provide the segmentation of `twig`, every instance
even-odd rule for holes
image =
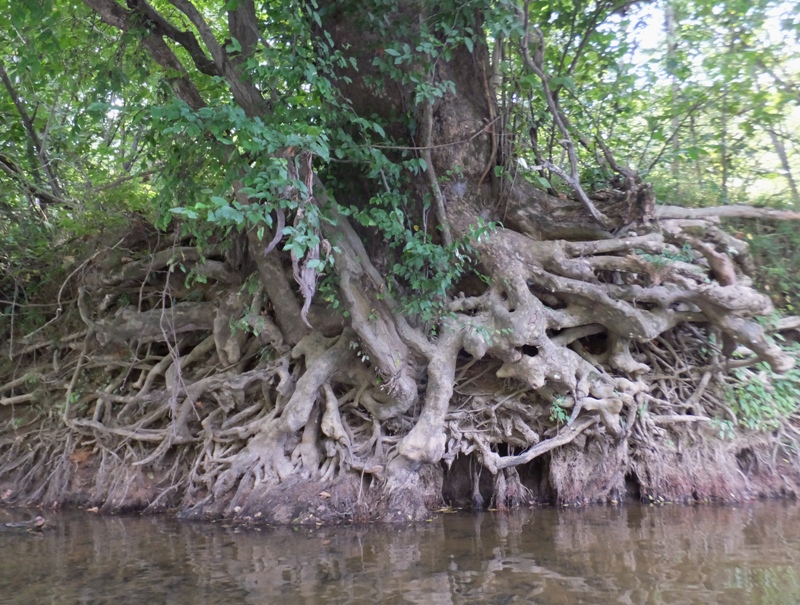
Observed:
[[[6,398],[0,398],[0,405],[6,406],[11,405],[16,405],[22,403],[26,403],[34,400],[35,393],[30,393]]]
[[[425,172],[430,185],[434,200],[434,204],[437,220],[442,230],[442,238],[445,246],[449,247],[452,243],[452,237],[449,222],[447,218],[442,192],[439,186],[437,176],[435,171],[429,146],[432,138],[433,114],[433,104],[430,102],[426,102],[423,108],[422,125],[422,138],[426,145],[421,152],[422,157],[426,164]]]
[[[19,386],[24,384],[29,381],[40,381],[44,379],[43,375],[36,373],[26,373],[26,374],[10,382],[0,386],[0,392],[11,390]]]
[[[64,425],[71,426],[70,411],[71,413],[71,399],[74,388],[77,382],[80,371],[87,356],[88,347],[90,339],[94,336],[94,329],[89,329],[86,334],[81,352],[79,356],[78,361],[71,380],[67,388],[65,396],[65,402],[63,416]]]
[[[369,145],[364,147],[368,148],[407,151],[421,151],[427,149],[432,150],[446,148],[471,142],[488,131],[486,130],[501,118],[497,116],[494,121],[482,127],[468,138],[450,142],[433,145],[415,146],[383,145]]]
[[[524,63],[529,70],[539,77],[548,108],[563,138],[561,142],[568,155],[571,171],[570,175],[550,162],[545,160],[542,164],[549,168],[570,184],[584,206],[594,219],[603,226],[609,226],[609,219],[597,209],[588,197],[580,184],[577,159],[571,135],[563,117],[557,106],[543,65],[544,57],[544,36],[539,28],[534,28],[537,41],[537,47],[532,58],[529,50],[530,32],[529,13],[529,2],[526,1],[524,11],[525,33],[523,37],[522,47]]]
[[[706,423],[711,421],[712,419],[704,416],[686,415],[651,415],[650,420],[656,425],[664,425],[682,423]]]
[[[24,339],[28,339],[59,319],[63,310],[63,307],[61,298],[66,285],[72,277],[84,268],[84,267],[98,256],[110,250],[113,250],[123,243],[125,238],[123,236],[115,245],[110,248],[103,248],[84,261],[66,277],[58,292],[57,299],[57,308],[55,317],[37,329],[25,336]]]

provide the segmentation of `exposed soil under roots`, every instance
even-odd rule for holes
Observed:
[[[15,333],[0,367],[0,496],[2,502],[93,507],[106,511],[176,509],[190,517],[228,517],[250,522],[303,523],[422,519],[441,506],[506,508],[537,503],[614,503],[630,497],[656,501],[718,501],[797,494],[798,414],[783,414],[764,431],[743,430],[726,394],[743,383],[730,369],[765,361],[781,372],[793,363],[749,317],[769,310],[768,300],[752,290],[740,266],[725,256],[735,281],[726,285],[714,278],[712,245],[684,237],[678,225],[662,225],[643,235],[594,242],[536,241],[502,229],[477,246],[493,281],[483,290],[456,296],[434,339],[397,313],[360,245],[346,228],[338,243],[337,274],[347,316],[313,303],[305,326],[276,251],[264,258],[246,239],[201,254],[187,242],[146,250],[152,238],[129,235],[119,246],[98,252],[83,268],[71,303],[61,303],[50,321],[27,334]],[[674,250],[668,240],[685,243],[681,259],[660,265],[650,257]]]

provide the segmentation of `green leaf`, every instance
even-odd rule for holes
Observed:
[[[239,41],[235,38],[231,38],[230,42],[226,45],[226,51],[230,53],[238,53],[242,51],[241,45]]]

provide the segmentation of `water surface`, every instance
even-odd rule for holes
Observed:
[[[164,518],[96,517],[88,513],[46,514],[53,529],[37,535],[0,532],[0,604],[234,604],[464,604],[595,605],[618,604],[800,604],[800,503],[768,502],[735,507],[633,506],[574,510],[540,509],[510,513],[444,514],[420,525],[319,528],[285,528],[239,531],[217,525],[186,523]],[[0,522],[23,519],[21,511],[0,511]]]

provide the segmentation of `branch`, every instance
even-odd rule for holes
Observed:
[[[4,172],[13,179],[18,181],[26,194],[38,198],[40,202],[51,204],[56,204],[71,208],[74,206],[73,202],[65,199],[43,189],[39,186],[27,180],[21,168],[12,160],[4,155],[0,154],[0,171]]]
[[[252,83],[244,81],[240,76],[239,71],[230,64],[227,53],[217,40],[211,28],[194,5],[187,0],[169,0],[171,4],[185,14],[197,30],[201,38],[211,54],[217,73],[225,78],[236,101],[244,110],[250,114],[260,113],[263,108],[263,99],[259,90]],[[256,18],[254,12],[247,14],[252,18]],[[196,45],[196,40],[191,35],[191,42]],[[188,35],[180,31],[183,36]]]
[[[0,386],[0,393],[11,390],[15,388],[26,384],[39,382],[44,380],[44,376],[35,372],[29,372],[10,382]]]
[[[434,204],[437,220],[442,229],[443,243],[449,247],[452,243],[452,237],[449,222],[446,213],[443,196],[439,186],[436,173],[434,168],[430,149],[432,132],[433,118],[433,106],[432,102],[426,102],[423,107],[422,126],[422,135],[423,147],[421,151],[422,157],[426,164],[425,172],[429,182],[434,198]]]
[[[168,73],[177,72],[179,76],[167,75],[170,85],[177,96],[195,110],[204,107],[205,103],[196,87],[190,78],[184,66],[172,50],[160,36],[168,34],[163,30],[159,32],[151,31],[143,34],[141,40],[143,45],[148,51],[156,62]],[[95,11],[103,22],[126,33],[141,28],[133,17],[133,13],[125,9],[113,0],[83,0],[88,7]],[[200,55],[190,53],[199,71],[206,73],[210,62],[204,55],[195,39],[194,44]],[[139,1],[132,4],[136,5],[147,4]],[[154,15],[159,16],[152,8]]]
[[[770,67],[761,59],[756,59],[756,65],[760,67],[770,75],[781,91],[796,99],[800,98],[797,87],[788,82],[776,73],[776,70]]]
[[[194,35],[190,32],[182,31],[173,25],[144,0],[132,0],[129,5],[154,26],[153,33],[165,36],[182,46],[189,54],[197,69],[206,75],[213,76],[221,75],[220,71],[214,61],[210,60],[203,51]]]
[[[126,167],[127,174],[119,177],[111,181],[99,185],[93,186],[86,190],[86,194],[88,195],[115,188],[124,183],[140,178],[148,177],[153,175],[163,168],[163,163],[158,163],[156,168],[141,171],[134,173],[130,173],[130,166]]]
[[[782,210],[767,208],[760,208],[744,205],[727,205],[702,208],[686,208],[675,206],[657,206],[655,210],[655,217],[659,219],[708,219],[731,218],[743,218],[777,220],[800,220],[800,212]]]
[[[581,202],[594,219],[603,226],[608,226],[609,220],[594,205],[588,197],[580,184],[577,159],[572,138],[566,123],[558,107],[548,82],[548,78],[543,69],[544,51],[544,37],[539,29],[535,28],[537,44],[532,58],[529,49],[530,34],[529,27],[528,2],[526,2],[524,11],[525,33],[523,37],[522,47],[524,62],[527,68],[539,77],[547,104],[554,121],[563,137],[562,144],[567,151],[570,163],[571,175],[567,175],[565,171],[558,169],[551,163],[547,162],[548,166],[552,167],[556,173],[569,183],[578,196]]]
[[[208,24],[194,5],[187,0],[169,0],[170,3],[184,13],[199,32],[200,36],[211,55],[217,70],[221,72],[225,61],[225,53],[222,47],[217,40]]]
[[[651,415],[650,420],[656,425],[665,425],[681,423],[700,423],[711,422],[713,419],[704,416],[688,415]]]
[[[785,317],[778,320],[777,325],[773,328],[768,327],[766,331],[773,332],[779,332],[791,330],[800,330],[800,316],[788,316],[790,317]]]
[[[63,197],[60,187],[55,176],[50,167],[44,147],[34,126],[33,121],[28,114],[22,101],[19,97],[10,80],[1,60],[0,62],[0,77],[19,115],[25,129],[36,151],[36,159],[46,174],[50,184],[50,187],[57,198]]]
[[[598,27],[600,18],[605,10],[611,7],[599,2],[596,9],[589,19],[589,24],[581,36],[581,40],[569,65],[566,71],[566,75],[571,75],[574,71],[582,54],[586,47],[592,35]],[[565,45],[559,68],[563,68],[563,64],[566,57],[567,50],[574,40],[574,32],[568,44]],[[558,85],[554,90],[554,95],[557,96],[559,91],[564,85]]]
[[[672,133],[663,144],[661,149],[649,165],[645,171],[645,174],[650,173],[659,162],[666,151],[673,142],[686,122],[688,120],[693,116],[695,111],[713,102],[707,98],[699,100],[686,110],[684,117],[679,122],[677,126]]]
[[[556,165],[544,159],[541,163],[542,167],[547,169],[561,177],[564,181],[568,183],[576,193],[584,206],[590,213],[595,220],[604,226],[608,224],[608,219],[605,215],[598,211],[583,189],[578,180],[577,175],[569,175],[562,169]]]
[[[36,398],[36,393],[31,393],[5,398],[0,398],[0,405],[5,406],[9,406],[18,405],[22,403],[26,403],[34,401]]]
[[[241,54],[233,58],[234,62],[239,63],[251,56],[255,49],[261,36],[257,26],[258,21],[256,16],[254,0],[239,0],[228,12],[228,20],[229,32],[232,39],[236,39],[239,43],[241,48]],[[269,44],[264,40],[265,47],[269,48]],[[232,2],[227,5],[231,6]]]

